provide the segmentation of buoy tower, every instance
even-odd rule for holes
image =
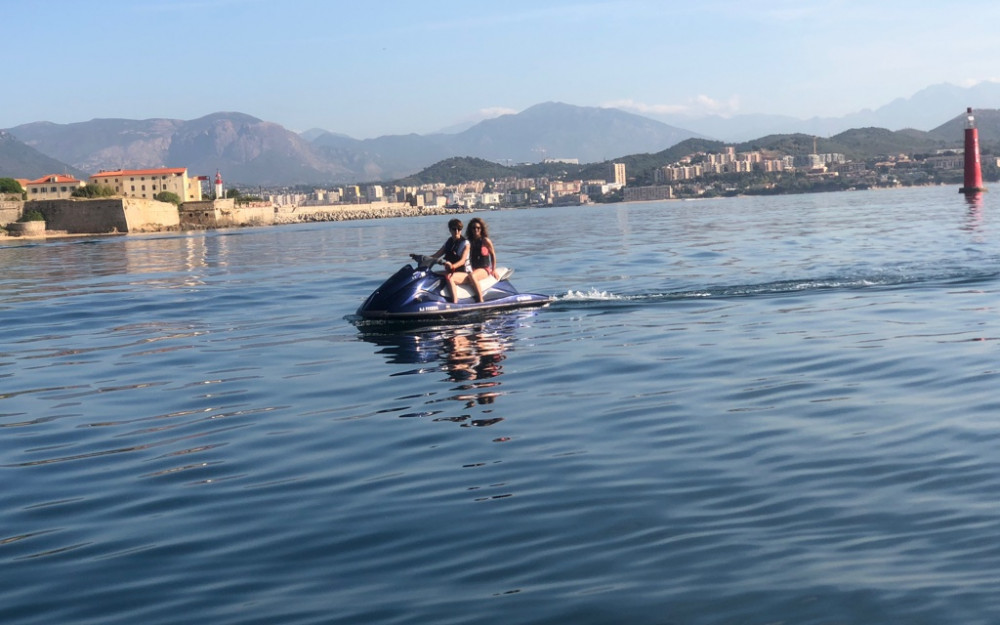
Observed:
[[[223,199],[223,184],[221,174],[219,170],[217,170],[214,182],[215,190],[215,199]],[[977,155],[978,153],[978,147],[977,149]],[[978,155],[977,160],[978,162]]]
[[[959,193],[972,194],[986,191],[982,179],[978,133],[971,106],[967,110],[964,140],[964,186],[959,189]]]

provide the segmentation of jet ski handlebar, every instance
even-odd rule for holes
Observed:
[[[417,268],[420,270],[429,270],[434,264],[442,262],[432,256],[414,254],[410,254],[410,257],[417,262]]]

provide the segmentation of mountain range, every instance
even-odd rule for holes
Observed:
[[[877,127],[893,134],[891,141],[883,136],[877,142],[907,146],[961,144],[963,113],[968,102],[975,106],[983,147],[1000,140],[1000,119],[987,108],[1000,108],[1000,83],[982,83],[969,89],[940,84],[872,111],[864,111],[841,118],[801,120],[771,116],[742,116],[734,118],[673,119],[679,125],[614,109],[576,106],[553,102],[538,104],[518,113],[486,120],[460,132],[396,135],[360,140],[318,128],[299,134],[277,124],[236,112],[220,112],[190,121],[166,119],[102,119],[66,124],[35,122],[0,131],[0,177],[35,178],[52,173],[67,173],[82,178],[102,170],[185,166],[192,175],[212,175],[219,169],[227,184],[249,186],[323,185],[397,180],[450,157],[471,156],[509,165],[551,159],[576,159],[583,164],[601,162],[629,155],[660,153],[686,140],[700,139],[731,142],[750,141],[784,133],[827,137],[854,128]]]
[[[917,129],[930,130],[971,106],[978,109],[1000,109],[1000,82],[984,81],[969,87],[941,84],[928,87],[907,98],[899,98],[874,110],[867,109],[840,117],[816,117],[805,119],[775,115],[740,115],[727,118],[716,116],[695,117],[675,115],[649,115],[660,121],[686,128],[697,133],[727,142],[741,142],[773,134],[790,134],[799,133],[822,137],[829,137],[849,129],[876,127],[891,130]]]

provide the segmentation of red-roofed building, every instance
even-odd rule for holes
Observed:
[[[164,192],[174,193],[184,202],[202,200],[201,183],[199,178],[189,178],[186,168],[164,168],[160,169],[151,169],[104,171],[90,176],[90,183],[111,187],[118,196],[152,199],[158,194]]]
[[[86,183],[64,174],[54,174],[21,184],[26,189],[28,201],[43,200],[66,199],[70,198],[74,190],[83,187]]]

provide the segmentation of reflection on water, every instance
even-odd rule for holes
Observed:
[[[979,229],[982,219],[983,195],[980,191],[975,193],[966,193],[964,196],[967,206],[967,222],[964,229],[971,232]]]
[[[499,376],[503,370],[500,364],[504,357],[504,341],[508,337],[502,337],[482,329],[470,330],[456,332],[444,338],[444,367],[453,381],[481,380]]]
[[[205,275],[223,272],[228,269],[232,235],[227,233],[194,233],[196,234],[72,239],[60,239],[48,242],[0,245],[0,284],[8,298],[31,300],[44,299],[56,294],[71,296],[88,291],[96,293],[117,293],[129,290],[134,286],[148,286],[158,288],[191,288],[205,285]],[[39,280],[38,275],[45,275],[45,280]]]
[[[400,416],[435,416],[435,421],[459,422],[463,427],[473,426],[482,427],[500,423],[504,419],[493,414],[492,405],[503,395],[501,378],[506,353],[513,341],[516,328],[534,311],[523,311],[461,325],[427,326],[397,326],[387,325],[361,326],[360,338],[379,347],[375,353],[381,354],[390,365],[422,365],[417,368],[391,373],[390,377],[419,374],[436,373],[446,374],[440,381],[451,385],[446,400],[460,403],[464,411],[476,409],[483,413],[481,419],[465,413],[453,416],[442,415],[440,410],[405,414]],[[440,399],[432,399],[427,403],[436,404]]]

